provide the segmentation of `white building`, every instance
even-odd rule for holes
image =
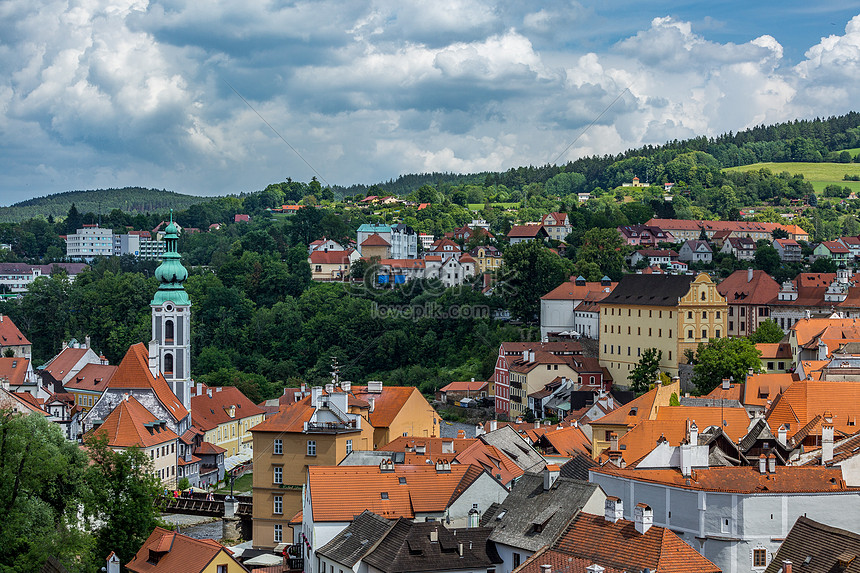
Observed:
[[[13,293],[24,293],[31,283],[41,276],[50,276],[52,272],[64,270],[72,281],[87,266],[83,263],[57,263],[42,265],[30,265],[22,263],[0,263],[0,292]]]
[[[114,256],[130,255],[144,259],[151,260],[161,258],[166,249],[166,243],[162,240],[153,240],[148,231],[139,231],[121,235],[114,235],[113,239],[114,243]]]
[[[574,331],[579,335],[594,339],[598,338],[599,330],[599,301],[608,295],[617,284],[612,282],[607,276],[601,282],[588,282],[581,276],[564,283],[541,298],[541,339],[545,341],[550,333],[556,333]]]
[[[73,259],[84,260],[88,261],[97,256],[110,256],[114,254],[113,233],[111,229],[107,229],[101,228],[96,225],[85,225],[74,234],[67,235],[66,242],[67,249],[66,255]]]

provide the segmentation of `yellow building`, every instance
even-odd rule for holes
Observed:
[[[370,382],[367,386],[357,387],[343,381],[340,387],[312,388],[310,393],[298,401],[281,408],[279,412],[252,428],[254,461],[253,486],[253,533],[254,547],[271,548],[281,542],[289,542],[293,539],[288,530],[288,521],[302,509],[301,494],[309,466],[335,466],[353,450],[372,450],[388,443],[398,436],[414,436],[429,437],[438,435],[439,417],[416,387],[383,387],[381,382]]]
[[[685,360],[684,354],[687,349],[695,351],[699,343],[707,343],[708,339],[725,337],[726,333],[727,302],[717,290],[716,285],[707,274],[702,273],[695,277],[688,275],[625,275],[611,294],[600,302],[599,351],[600,364],[608,369],[616,383],[624,383],[646,349],[655,348],[662,352],[661,370],[672,376],[678,375],[678,365]]]
[[[469,252],[476,262],[476,268],[479,275],[485,272],[492,272],[498,269],[502,266],[503,257],[499,250],[491,246],[480,246],[473,249]]]
[[[204,433],[203,440],[224,448],[226,457],[234,456],[240,453],[251,453],[253,439],[249,429],[263,421],[265,412],[254,404],[235,387],[209,387],[203,384],[197,384],[192,390],[191,406],[193,425]]]
[[[660,407],[669,407],[671,397],[673,393],[680,397],[680,382],[676,380],[667,386],[659,385],[628,403],[621,406],[590,424],[592,429],[592,458],[597,459],[603,451],[610,447],[612,438],[619,439],[643,420],[655,420]]]

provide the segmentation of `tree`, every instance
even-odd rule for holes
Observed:
[[[696,354],[693,381],[702,395],[707,394],[720,384],[724,378],[732,377],[737,381],[744,381],[749,370],[756,372],[761,371],[761,352],[755,347],[755,343],[746,338],[721,338],[711,340],[706,344],[700,342]]]
[[[572,266],[569,261],[560,257],[545,247],[539,241],[527,241],[509,247],[504,255],[503,261],[502,278],[511,292],[508,307],[515,316],[525,321],[531,321],[538,315],[540,308],[540,297],[546,294],[566,280]]]
[[[772,274],[779,268],[781,261],[778,251],[773,247],[769,245],[764,245],[756,249],[754,261],[758,269],[764,270],[767,274]]]
[[[86,456],[75,443],[66,441],[59,427],[39,414],[24,416],[0,408],[0,507],[4,513],[0,524],[0,571],[39,571],[45,560],[52,555],[70,569],[80,570],[89,559],[92,542],[81,526],[78,510],[86,484],[82,478],[87,466]]]
[[[784,336],[784,332],[773,319],[767,319],[761,323],[754,333],[750,334],[748,338],[755,344],[764,343],[777,343],[781,341]]]
[[[601,229],[593,228],[583,234],[576,258],[577,263],[588,261],[597,264],[601,271],[613,280],[620,280],[625,265],[624,258],[627,252],[627,247],[620,235],[615,228],[607,228]]]
[[[638,394],[646,392],[651,384],[656,381],[660,370],[660,362],[662,359],[662,352],[654,348],[647,348],[643,353],[638,363],[631,372],[628,377],[630,381],[630,388]]]
[[[815,273],[833,273],[837,272],[837,267],[835,263],[832,259],[825,257],[820,257],[813,262],[810,268],[810,272]]]
[[[145,452],[137,448],[132,448],[118,452],[108,446],[106,437],[94,438],[87,443],[92,464],[87,470],[86,479],[89,486],[89,498],[85,508],[95,524],[96,555],[104,556],[114,550],[122,563],[129,562],[155,527],[163,525],[155,501],[162,491],[160,480],[154,475],[151,459]]]

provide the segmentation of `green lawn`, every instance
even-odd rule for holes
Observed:
[[[744,166],[727,168],[723,171],[752,171],[765,168],[775,173],[787,172],[791,174],[803,174],[804,178],[810,181],[817,193],[821,193],[827,185],[834,184],[844,187],[848,187],[855,191],[860,191],[860,181],[843,181],[844,174],[854,175],[860,175],[860,164],[856,163],[841,164],[837,163],[808,163],[791,162],[787,163],[760,163]],[[847,150],[853,153],[854,150]]]
[[[520,204],[519,202],[505,202],[503,203],[493,203],[491,204],[493,208],[511,209],[515,209],[519,208]],[[467,208],[474,211],[479,211],[484,208],[484,204],[467,204]]]
[[[252,473],[247,473],[236,480],[233,488],[234,494],[240,492],[248,492],[252,490]],[[226,494],[230,493],[229,481],[224,488],[217,489],[215,493]]]

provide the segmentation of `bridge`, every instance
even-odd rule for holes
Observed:
[[[163,496],[156,499],[156,505],[165,513],[170,513],[220,518],[233,517],[244,519],[252,519],[252,497],[235,495],[236,505],[232,507],[233,511],[232,515],[225,515],[225,499],[230,495],[218,494],[191,493],[175,498],[171,496]]]

